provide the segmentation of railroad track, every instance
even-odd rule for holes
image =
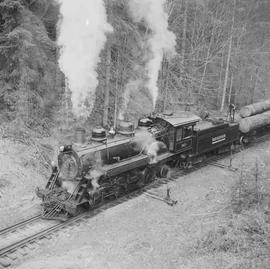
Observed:
[[[39,215],[32,217],[26,220],[20,221],[22,222],[17,223],[14,225],[8,227],[1,230],[0,231],[0,236],[3,235],[8,234],[6,233],[12,232],[21,227],[38,219],[42,215]]]
[[[20,258],[37,247],[37,242],[43,239],[50,239],[53,234],[69,227],[78,225],[84,222],[87,222],[89,218],[93,217],[98,214],[109,208],[111,208],[124,202],[139,196],[150,189],[156,188],[164,184],[174,181],[177,177],[186,175],[196,171],[208,165],[210,165],[231,155],[229,153],[225,153],[219,156],[216,156],[196,165],[189,169],[180,171],[170,178],[163,178],[153,182],[146,186],[142,189],[136,190],[117,199],[107,203],[105,203],[92,211],[84,213],[78,216],[74,217],[62,222],[51,220],[45,220],[41,218],[41,215],[38,215],[1,230],[0,231],[0,268],[8,268]],[[265,141],[270,135],[266,135],[256,140],[256,143]],[[253,142],[248,148],[254,146]],[[237,153],[241,151],[240,149],[233,153]],[[219,167],[229,168],[222,165]]]
[[[18,260],[32,250],[38,247],[38,242],[44,239],[50,239],[52,235],[60,231],[80,224],[87,221],[91,218],[109,208],[111,208],[141,195],[145,191],[163,184],[167,184],[171,179],[160,179],[150,184],[143,189],[136,190],[115,200],[104,204],[94,210],[69,219],[63,222],[51,220],[43,220],[40,215],[31,218],[11,226],[0,231],[0,268],[8,268]]]
[[[0,230],[0,266],[4,267],[8,267],[12,261],[16,260],[18,253],[15,255],[15,251],[19,248],[21,248],[21,253],[22,257],[26,251],[25,247],[27,243],[32,243],[31,238],[32,237],[54,225],[56,223],[50,222],[45,222],[41,219],[41,215],[38,215],[23,221],[4,229]],[[29,248],[33,248],[30,245]]]

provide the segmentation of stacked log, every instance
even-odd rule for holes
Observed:
[[[240,110],[240,116],[243,118],[245,118],[262,113],[267,111],[270,110],[270,100],[266,100],[268,101],[264,101],[256,103],[246,106],[242,107]]]
[[[255,129],[265,126],[270,125],[270,111],[268,111],[263,113],[255,115],[245,118],[241,119],[239,123],[240,124],[239,128],[242,133],[247,133]]]

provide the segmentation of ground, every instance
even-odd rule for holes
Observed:
[[[50,165],[49,157],[55,158],[53,149],[49,147],[47,143],[52,141],[41,140],[37,141],[27,141],[27,144],[7,139],[2,139],[0,142],[0,215],[1,217],[0,228],[3,228],[16,222],[37,214],[40,210],[39,205],[40,202],[35,195],[35,188],[38,186],[44,186],[50,173]]]
[[[216,231],[228,223],[232,216],[231,201],[232,188],[239,180],[240,171],[236,173],[226,169],[210,165],[188,175],[180,177],[168,184],[171,190],[171,197],[179,201],[173,208],[163,202],[152,198],[144,194],[105,210],[88,221],[77,226],[61,232],[48,240],[41,241],[39,245],[17,265],[18,269],[31,269],[52,268],[59,269],[114,268],[118,269],[123,268],[186,268],[243,268],[242,263],[248,264],[246,268],[268,268],[256,261],[242,254],[227,252],[212,252],[202,251],[198,246],[210,232]],[[267,165],[270,161],[270,142],[265,142],[234,155],[233,166],[240,168],[244,166],[253,167],[257,158],[263,173],[263,177],[268,177]],[[22,196],[29,195],[34,196],[31,192],[36,184],[43,182],[43,178],[31,176],[33,187],[25,192]],[[149,190],[162,196],[166,195],[166,185],[162,185],[157,188]],[[36,199],[32,198],[26,203],[28,207],[38,208]],[[222,163],[229,164],[229,159],[225,158]],[[1,211],[1,217],[6,213]]]

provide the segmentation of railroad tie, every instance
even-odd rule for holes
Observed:
[[[14,261],[18,259],[18,256],[16,252],[15,252],[8,254],[8,258],[9,258]]]
[[[22,256],[26,256],[27,254],[27,248],[28,247],[24,246],[22,247],[17,250],[20,255]]]

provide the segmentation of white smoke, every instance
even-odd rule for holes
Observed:
[[[68,193],[73,194],[77,186],[77,183],[76,182],[68,181],[63,181],[61,187],[62,185],[62,188],[66,190]]]
[[[99,184],[99,180],[100,178],[103,174],[103,172],[97,169],[93,169],[95,170],[91,170],[90,173],[90,174],[92,181],[91,181],[93,189],[94,190],[91,190],[95,192],[98,189],[100,185]]]
[[[143,132],[141,132],[135,137],[134,142],[136,143],[136,147],[135,150],[138,150],[143,152],[148,155],[150,159],[150,163],[156,163],[157,161],[158,152],[163,149],[164,150],[168,149],[167,148],[166,146],[163,142],[159,141],[158,141],[147,131]]]
[[[120,120],[124,120],[125,118],[125,113],[127,112],[130,99],[132,93],[137,92],[139,88],[142,81],[138,80],[133,80],[129,82],[128,82],[125,88],[123,96],[123,101],[121,105],[121,107],[119,113],[118,119]]]
[[[72,93],[72,99],[73,111],[77,117],[86,116],[90,114],[95,100],[95,91],[98,84],[96,68],[100,60],[99,56],[106,42],[106,33],[110,33],[113,30],[110,24],[107,23],[106,11],[103,0],[58,0],[61,4],[60,10],[62,17],[60,23],[58,43],[61,47],[60,57],[59,62],[61,69],[65,75],[67,80],[67,84]],[[87,101],[89,107],[86,108],[85,101]]]
[[[165,11],[164,6],[167,0],[130,0],[129,3],[130,11],[135,21],[138,22],[144,21],[147,25],[147,26],[151,31],[151,35],[148,39],[148,45],[152,54],[147,64],[146,69],[148,78],[147,87],[150,91],[153,99],[153,107],[155,108],[156,103],[158,95],[158,86],[157,86],[159,71],[160,70],[164,54],[173,54],[175,51],[176,39],[175,34],[168,30],[168,16]]]

